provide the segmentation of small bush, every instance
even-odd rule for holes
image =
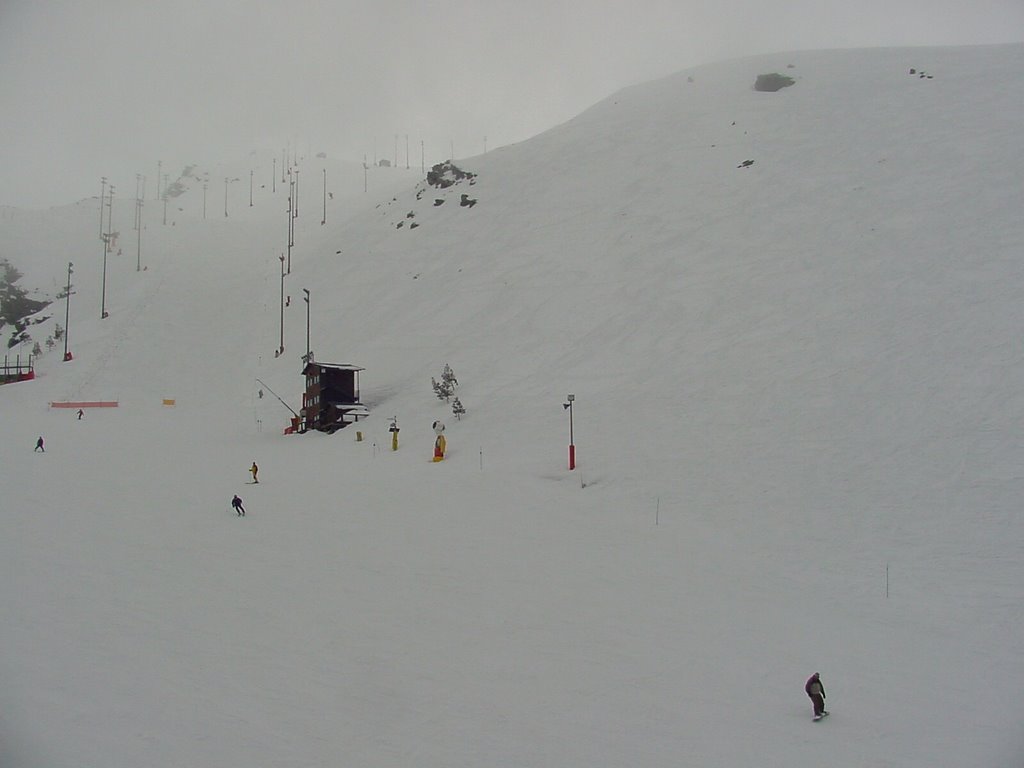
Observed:
[[[451,367],[446,363],[442,373],[441,382],[431,377],[432,387],[436,396],[440,399],[449,402],[454,394],[455,390],[458,386],[458,382]]]

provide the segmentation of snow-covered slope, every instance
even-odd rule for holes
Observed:
[[[98,200],[41,213],[2,212],[0,233],[27,284],[60,290],[69,259],[76,267],[69,342],[75,361],[44,355],[36,382],[0,387],[4,491],[1,755],[6,766],[337,765],[774,765],[1011,766],[1024,759],[1024,737],[1012,701],[1023,679],[1019,494],[1022,414],[1020,175],[1024,46],[808,52],[717,63],[623,91],[533,140],[455,163],[475,175],[442,190],[403,169],[363,168],[330,165],[324,204],[321,159],[305,158],[280,358],[280,261],[287,228],[285,186],[258,183],[248,207],[248,170],[269,179],[271,155],[250,157],[210,177],[235,177],[226,218],[213,182],[204,219],[201,183],[189,177],[165,224],[156,200],[146,206],[142,271],[137,271],[130,201],[114,201],[122,251],[108,267],[108,318],[101,321]],[[311,290],[310,341],[318,359],[358,364],[369,417],[356,434],[282,436],[289,413],[265,387],[299,408],[306,327],[302,288]],[[456,372],[467,417],[457,422],[429,388],[447,362]],[[801,684],[821,670],[834,717],[812,727]],[[119,408],[89,411],[81,421],[47,403],[63,399],[118,400]],[[565,394],[573,393],[578,470],[567,471]],[[447,420],[450,455],[441,465],[429,462],[435,418]],[[796,81],[776,94],[753,91],[755,77],[776,71]],[[240,521],[227,505],[238,491],[250,513]],[[261,464],[260,486],[243,486],[252,460]],[[402,427],[399,452],[390,451],[388,421]],[[45,456],[30,450],[39,433],[48,438]]]

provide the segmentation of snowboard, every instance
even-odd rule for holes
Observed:
[[[828,716],[830,714],[827,710],[821,714],[823,715],[815,716],[812,718],[813,722],[817,722]]]

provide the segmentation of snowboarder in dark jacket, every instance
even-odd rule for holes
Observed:
[[[35,447],[34,452],[45,452],[44,441],[43,437],[41,435],[37,441]]]
[[[245,511],[242,502],[241,498],[236,494],[232,500],[232,506],[236,511],[238,516],[245,516]]]
[[[811,700],[814,708],[814,719],[817,720],[828,714],[824,707],[825,693],[823,685],[820,679],[820,673],[816,672],[807,680],[805,687],[805,691]]]

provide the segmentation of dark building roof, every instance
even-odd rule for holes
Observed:
[[[343,364],[329,363],[318,361],[314,361],[307,364],[303,370],[303,374],[306,374],[310,367],[315,366],[324,369],[329,369],[343,371],[350,371],[357,372],[365,370],[364,368],[349,364]]]

